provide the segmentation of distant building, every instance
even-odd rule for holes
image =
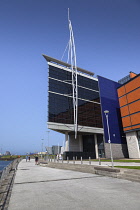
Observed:
[[[60,154],[63,154],[65,152],[65,148],[63,147],[61,147],[61,151]]]
[[[55,155],[62,153],[61,152],[61,146],[59,146],[53,145],[52,148],[52,154]]]
[[[11,155],[11,154],[8,150],[7,152],[6,150],[5,155]]]
[[[36,154],[41,155],[46,155],[46,152],[39,152]]]
[[[52,155],[52,147],[46,147],[46,153],[50,155]]]

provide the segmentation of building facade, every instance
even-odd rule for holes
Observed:
[[[112,146],[113,154],[114,158],[119,158],[128,157],[126,141],[122,126],[121,116],[119,108],[119,102],[117,92],[117,88],[121,87],[121,84],[104,78],[99,76],[95,78],[93,73],[80,68],[78,68],[77,78],[78,96],[78,124],[77,129],[78,131],[76,140],[74,133],[73,97],[72,80],[72,71],[69,64],[63,62],[50,57],[45,55],[42,56],[47,60],[49,68],[49,87],[48,94],[49,92],[48,115],[48,128],[64,134],[65,134],[65,147],[64,158],[72,159],[74,157],[81,158],[79,157],[88,158],[90,157],[93,158],[103,157],[110,158],[109,141],[108,143],[109,138],[108,133],[107,124],[104,112],[106,109],[109,110],[109,114],[110,138]]]
[[[121,158],[128,157],[128,153],[125,135],[123,130],[121,116],[120,112],[120,108],[117,91],[117,88],[121,86],[120,84],[111,80],[98,76],[99,87],[100,91],[100,96],[102,115],[103,125],[104,129],[105,149],[106,153],[106,157],[110,157],[110,146],[108,142],[109,139],[107,125],[106,119],[104,111],[107,110],[109,111],[108,118],[109,126],[110,138],[112,147],[113,157],[116,158]]]
[[[130,72],[130,75],[126,78],[128,78],[127,81],[118,88],[118,94],[120,106],[121,114],[122,119],[123,129],[126,135],[129,158],[140,158],[140,74],[137,75],[132,72]]]

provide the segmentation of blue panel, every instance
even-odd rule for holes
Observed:
[[[99,87],[101,104],[102,114],[104,130],[105,137],[105,141],[106,143],[108,142],[108,138],[107,123],[106,118],[104,112],[105,110],[109,110],[109,114],[108,121],[109,119],[110,137],[111,143],[121,144],[122,143],[126,143],[126,141],[124,137],[122,136],[124,136],[122,124],[120,112],[118,97],[117,92],[117,88],[120,87],[120,84],[118,83],[102,77],[100,76],[98,76],[99,83]]]

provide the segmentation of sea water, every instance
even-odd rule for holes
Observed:
[[[11,163],[11,161],[6,161],[0,160],[0,171],[4,169],[5,167]]]

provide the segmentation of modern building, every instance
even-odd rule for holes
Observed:
[[[126,77],[120,81],[118,81],[122,83],[121,87],[118,88],[118,94],[120,106],[121,114],[122,119],[123,129],[126,135],[127,143],[128,148],[129,158],[140,158],[140,74],[138,74],[138,75],[132,72],[130,72],[130,74]]]
[[[46,149],[46,153],[50,155],[52,155],[52,147],[48,147],[47,145]]]
[[[11,155],[10,151],[6,151],[5,154],[6,155]]]
[[[108,142],[109,138],[111,141],[113,156],[115,158],[119,158],[128,157],[126,140],[122,125],[119,103],[117,92],[117,88],[121,87],[121,84],[99,76],[95,78],[93,73],[78,67],[77,77],[78,97],[78,117],[77,136],[75,140],[74,126],[73,101],[72,74],[71,65],[53,58],[46,55],[43,55],[46,60],[47,60],[49,68],[49,87],[48,94],[49,92],[48,115],[48,128],[61,133],[65,134],[65,147],[64,158],[68,157],[72,159],[74,155],[75,157],[80,158],[80,157],[87,158],[91,157],[92,158],[105,157],[110,158],[110,143]],[[108,119],[109,121],[109,134],[108,130],[106,118],[104,113],[105,109],[109,111]]]
[[[59,146],[53,145],[52,148],[52,154],[55,155],[62,153],[61,152],[61,147],[63,146]]]

